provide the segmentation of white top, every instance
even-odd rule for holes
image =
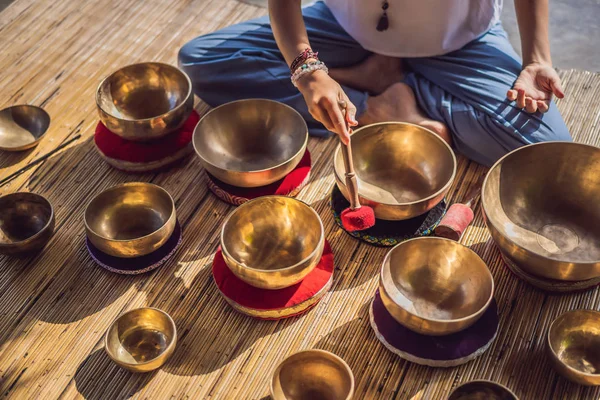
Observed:
[[[388,0],[389,6],[387,10],[389,25],[388,29],[382,32],[377,31],[376,27],[383,13],[382,6],[384,0],[325,0],[325,4],[329,7],[339,24],[365,49],[379,54],[397,57],[421,57],[445,54],[458,49],[487,31],[499,20],[503,0]]]

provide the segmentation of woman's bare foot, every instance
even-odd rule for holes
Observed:
[[[414,93],[412,89],[404,83],[395,83],[381,94],[377,96],[371,96],[367,101],[367,111],[358,119],[359,125],[365,125],[380,122],[385,122],[392,121],[412,123],[430,129],[450,144],[452,140],[450,133],[446,125],[441,122],[433,120],[425,116],[423,112],[418,107]]]
[[[402,62],[400,58],[391,57],[375,54],[373,54],[362,62],[352,67],[335,69],[330,69],[330,76],[339,83],[345,85],[377,95],[383,93],[387,88],[403,79]]]

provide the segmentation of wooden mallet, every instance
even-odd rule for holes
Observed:
[[[472,207],[479,196],[481,192],[484,176],[482,176],[471,189],[465,197],[464,203],[456,203],[450,206],[448,210],[438,226],[435,228],[434,233],[436,236],[458,241],[466,229],[474,219],[474,214]]]

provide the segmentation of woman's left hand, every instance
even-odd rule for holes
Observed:
[[[559,98],[564,98],[564,93],[561,84],[560,78],[554,69],[548,64],[533,63],[524,67],[514,84],[513,88],[507,92],[507,98],[512,101],[516,101],[518,107],[526,109],[527,112],[532,113],[538,111],[544,113],[548,111],[551,99],[553,94]]]

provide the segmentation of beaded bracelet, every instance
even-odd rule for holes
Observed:
[[[297,83],[299,79],[306,75],[313,73],[315,71],[320,70],[324,71],[328,74],[328,69],[324,63],[320,61],[316,61],[312,62],[303,64],[295,70],[291,77],[291,81],[294,86],[297,87]]]
[[[299,54],[293,61],[290,66],[290,69],[292,73],[296,71],[302,64],[306,63],[307,60],[312,59],[318,60],[318,52],[313,52],[312,48],[307,48]]]

